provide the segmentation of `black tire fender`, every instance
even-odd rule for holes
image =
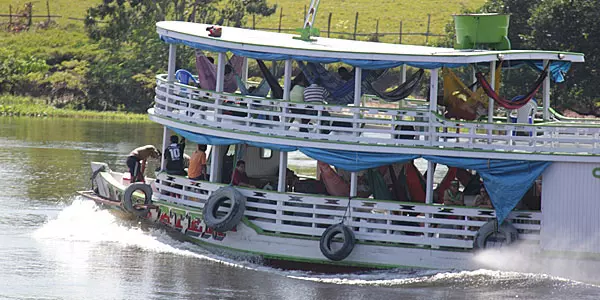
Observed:
[[[152,196],[153,192],[151,186],[147,184],[143,183],[132,183],[125,189],[122,203],[124,208],[129,212],[138,217],[147,217],[150,209],[146,207],[142,208],[138,208],[134,206],[133,199],[133,193],[139,190],[145,195],[144,204],[146,206],[152,203]]]
[[[475,236],[473,245],[473,249],[476,250],[491,248],[487,246],[487,243],[490,238],[495,235],[499,235],[500,238],[503,239],[502,244],[504,246],[510,245],[518,240],[518,232],[516,228],[510,222],[506,221],[502,223],[502,225],[498,226],[497,220],[493,219],[484,224],[478,231]]]
[[[212,193],[208,199],[203,209],[203,219],[206,225],[207,226],[218,232],[224,232],[232,230],[237,225],[240,223],[245,211],[246,201],[246,197],[241,194],[235,187],[230,186],[220,188]],[[229,211],[223,216],[218,216],[217,212],[223,203],[228,201],[231,203]]]
[[[344,225],[340,223],[329,226],[323,233],[320,239],[320,249],[323,255],[329,259],[333,261],[340,261],[346,258],[352,251],[355,245],[356,240],[353,232],[350,227]],[[336,235],[341,234],[339,233],[343,234],[344,242],[341,248],[336,250],[332,249],[331,245]]]

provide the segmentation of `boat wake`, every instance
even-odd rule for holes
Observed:
[[[331,284],[365,286],[420,288],[429,287],[442,287],[463,288],[484,287],[495,288],[509,285],[514,286],[579,285],[583,283],[541,274],[484,270],[466,271],[393,269],[344,274],[316,274],[311,272],[291,270],[281,270],[258,264],[251,261],[239,260],[216,255],[194,244],[179,241],[171,237],[164,229],[142,229],[141,225],[119,219],[106,210],[102,210],[91,201],[85,200],[78,196],[70,205],[66,207],[54,218],[32,233],[35,239],[54,240],[94,244],[113,244],[122,247],[136,247],[148,252],[163,253],[195,258],[235,268],[240,268],[282,276],[292,279]]]

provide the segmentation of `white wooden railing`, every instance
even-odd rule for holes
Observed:
[[[190,86],[167,82],[165,75],[159,75],[157,82],[154,112],[157,116],[175,119],[187,123],[217,129],[224,129],[276,137],[293,138],[352,143],[360,145],[419,146],[457,150],[470,149],[499,152],[542,153],[565,153],[583,155],[600,155],[600,124],[577,124],[563,123],[529,124],[483,123],[447,120],[438,114],[419,107],[414,109],[402,109],[346,106],[291,102],[241,95],[201,90]]]
[[[474,237],[478,229],[490,219],[495,217],[494,210],[488,209],[457,207],[365,199],[355,199],[296,193],[280,193],[264,190],[237,188],[247,199],[245,215],[250,223],[264,231],[268,232],[302,236],[319,237],[328,226],[338,223],[346,216],[345,224],[353,228],[356,238],[362,241],[410,245],[418,247],[444,247],[462,249],[472,249]],[[193,181],[183,177],[160,173],[157,178],[161,181],[155,184],[160,191],[160,199],[172,203],[179,210],[183,207],[202,209],[210,194],[224,185],[200,181]],[[520,232],[519,238],[524,242],[533,245],[539,245],[541,212],[515,212],[510,213],[508,219]]]

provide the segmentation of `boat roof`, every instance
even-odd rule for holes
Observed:
[[[584,62],[584,54],[580,53],[557,51],[525,50],[509,50],[497,51],[448,48],[360,41],[319,37],[313,37],[314,41],[305,41],[293,38],[299,35],[247,29],[222,26],[222,37],[210,37],[206,28],[215,25],[176,21],[163,21],[157,23],[157,32],[163,39],[167,38],[197,48],[209,48],[246,51],[287,55],[337,59],[409,62],[424,62],[456,64],[489,62],[500,60],[542,60],[576,62]]]

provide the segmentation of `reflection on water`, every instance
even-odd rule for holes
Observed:
[[[90,202],[74,196],[77,190],[89,188],[89,161],[105,161],[118,170],[125,171],[124,160],[131,149],[144,144],[160,145],[162,129],[156,125],[81,120],[0,118],[0,249],[0,298],[27,299],[387,299],[503,299],[507,298],[544,299],[597,299],[599,287],[544,275],[481,270],[469,272],[441,270],[388,270],[349,274],[323,275],[306,272],[278,270],[238,259],[226,258],[210,253],[195,245],[174,240],[161,229],[142,229],[138,223],[120,220]]]

